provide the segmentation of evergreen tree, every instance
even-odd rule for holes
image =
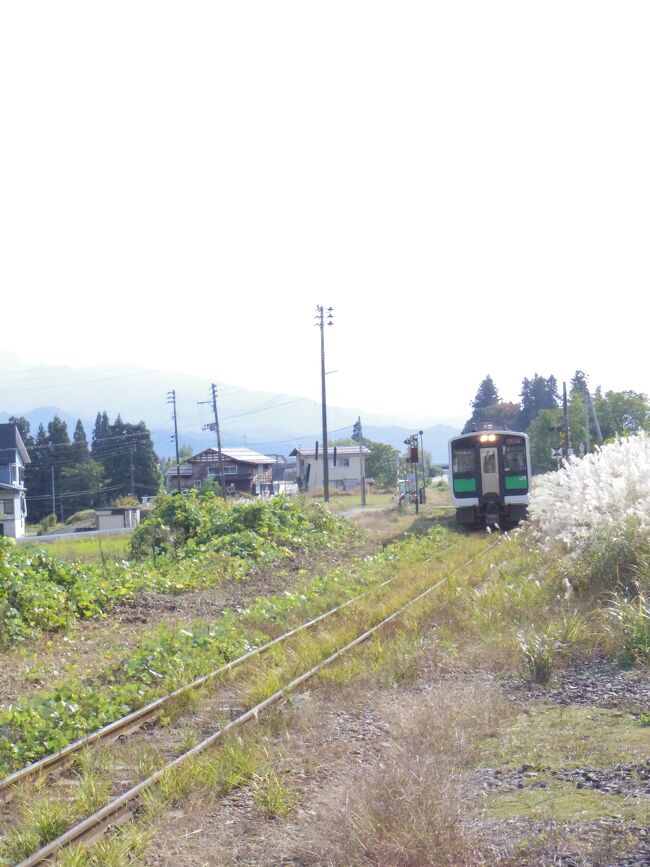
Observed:
[[[23,442],[27,450],[33,447],[34,443],[34,440],[30,432],[30,423],[26,418],[11,416],[9,419],[9,423],[15,424]]]
[[[114,423],[108,425],[108,434],[101,451],[108,486],[114,489],[106,493],[106,500],[111,501],[117,497],[131,493],[131,484],[133,481],[133,494],[138,497],[144,495],[157,493],[160,486],[161,478],[158,459],[154,451],[150,433],[143,421],[136,424],[126,423],[118,415]]]
[[[520,404],[509,402],[499,402],[485,408],[483,412],[482,421],[490,424],[496,428],[502,428],[508,430],[519,430],[520,410]]]
[[[462,433],[470,432],[474,427],[479,428],[485,420],[484,417],[484,411],[489,407],[500,402],[500,400],[497,389],[489,373],[480,384],[475,397],[470,403],[473,411],[471,416],[466,423]]]
[[[105,411],[102,413],[97,413],[95,424],[93,431],[91,453],[94,460],[101,460],[104,451],[107,446],[107,441],[110,436],[110,425],[107,413]]]
[[[519,429],[526,432],[534,418],[544,409],[553,409],[558,406],[559,400],[556,377],[552,376],[545,378],[535,373],[533,379],[523,378],[521,394],[521,412],[519,424]]]
[[[66,511],[71,513],[90,508],[97,503],[97,493],[103,482],[104,468],[99,462],[92,460],[84,428],[80,418],[76,424],[72,443],[68,451],[68,458],[66,466],[61,469],[61,486],[64,493],[67,507]],[[70,496],[76,492],[77,496]]]
[[[75,464],[80,464],[90,459],[90,452],[85,431],[81,419],[78,419],[73,436],[71,451],[72,462]]]
[[[588,390],[588,376],[581,370],[576,370],[576,371],[570,382],[570,392],[572,393],[578,391],[584,393]]]
[[[43,424],[41,422],[31,445],[30,458],[31,462],[25,467],[25,481],[28,517],[30,523],[38,522],[44,517],[52,512],[52,483],[53,449],[50,443],[49,436]]]

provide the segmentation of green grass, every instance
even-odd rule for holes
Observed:
[[[59,539],[48,542],[41,537],[33,542],[22,543],[21,548],[34,551],[44,549],[52,556],[67,562],[73,562],[78,561],[90,563],[117,561],[129,558],[131,531],[123,534],[112,536],[93,536],[80,533],[65,539]]]

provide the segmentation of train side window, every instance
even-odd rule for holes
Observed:
[[[526,473],[526,459],[524,446],[519,445],[506,445],[504,448],[504,472],[511,473],[522,474]]]
[[[453,471],[455,474],[462,473],[473,473],[475,470],[475,458],[473,449],[455,449],[453,452]]]

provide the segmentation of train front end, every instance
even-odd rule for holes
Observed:
[[[456,514],[457,523],[467,528],[478,529],[494,526],[505,530],[516,526],[526,517],[531,482],[529,441],[526,434],[512,431],[481,430],[451,438],[449,445],[450,491]]]

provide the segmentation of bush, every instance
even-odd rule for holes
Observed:
[[[95,509],[86,509],[78,512],[70,516],[65,522],[66,526],[68,526],[80,522],[84,521],[88,521],[95,518],[96,514]]]
[[[318,504],[306,504],[279,496],[266,500],[242,500],[234,504],[229,504],[209,491],[193,491],[183,496],[168,494],[159,496],[151,516],[141,523],[133,534],[132,551],[135,556],[142,556],[172,553],[182,558],[208,551],[227,553],[255,562],[279,556],[287,556],[291,551],[332,544],[333,540],[348,537],[354,532],[349,525]]]

